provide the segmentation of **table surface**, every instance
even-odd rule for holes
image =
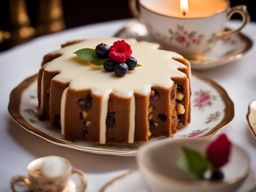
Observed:
[[[27,132],[17,125],[11,120],[7,110],[10,91],[25,78],[38,72],[42,57],[45,53],[58,48],[61,43],[68,40],[86,38],[94,38],[111,36],[130,20],[119,21],[89,25],[42,37],[36,38],[28,43],[14,48],[5,52],[0,53],[0,191],[10,191],[9,187],[9,183],[12,177],[16,175],[25,175],[27,164],[34,159],[42,156],[51,155],[59,155],[69,159],[74,166],[82,170],[87,174],[89,183],[88,192],[96,192],[109,180],[115,176],[119,175],[129,169],[137,169],[136,161],[136,157],[120,157],[95,155],[57,146],[47,142]],[[202,72],[201,73],[214,80],[224,87],[234,102],[235,106],[235,116],[231,125],[223,130],[230,137],[232,141],[240,145],[248,151],[251,157],[252,170],[256,173],[256,142],[249,130],[246,120],[246,116],[248,104],[256,97],[256,62],[255,58],[256,54],[256,47],[254,47],[244,58],[237,62],[225,66]],[[242,31],[253,40],[256,41],[256,23],[251,23]],[[232,27],[237,27],[239,23],[233,22],[228,24]]]

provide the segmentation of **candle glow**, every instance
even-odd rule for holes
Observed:
[[[184,17],[187,13],[189,8],[188,4],[188,0],[180,0],[180,9]]]

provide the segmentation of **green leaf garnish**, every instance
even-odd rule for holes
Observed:
[[[104,59],[97,57],[95,50],[95,49],[88,48],[85,48],[78,50],[73,53],[76,54],[81,60],[89,62],[94,65],[99,66],[103,66],[104,61],[108,59]],[[136,67],[140,67],[142,66],[141,64],[137,64]]]
[[[96,54],[95,49],[88,48],[84,48],[79,50],[73,53],[75,54],[82,60],[90,62],[90,63],[98,66],[102,66],[104,61],[106,60],[104,59],[98,58]]]
[[[186,161],[185,165],[184,162],[180,162],[179,165],[182,166],[187,169],[198,177],[201,178],[203,178],[204,173],[208,170],[207,169],[211,168],[211,164],[209,160],[205,157],[203,156],[198,152],[192,149],[186,148],[188,147],[184,147],[182,148],[185,155]]]

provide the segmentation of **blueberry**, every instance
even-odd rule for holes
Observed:
[[[211,174],[210,180],[213,181],[219,181],[224,179],[224,175],[221,170],[213,170]]]
[[[81,110],[89,111],[91,109],[92,105],[92,98],[90,94],[89,93],[86,97],[78,100],[78,104]]]
[[[175,92],[173,88],[170,95],[172,101],[172,98],[173,100],[175,96]]]
[[[109,46],[107,44],[101,43],[102,44],[98,44],[95,49],[96,53],[96,55],[100,58],[107,58],[109,53]]]
[[[178,117],[179,123],[184,123],[185,119],[184,115],[179,114]]]
[[[106,123],[107,127],[113,127],[115,124],[115,119],[114,114],[110,113],[108,115],[107,113]]]
[[[128,71],[128,67],[126,63],[119,63],[115,65],[115,70],[114,68],[115,75],[119,77],[123,77]]]
[[[167,116],[164,114],[158,114],[158,118],[162,121],[163,121],[163,122],[167,120]]]
[[[55,121],[56,125],[59,125],[57,126],[61,125],[60,122],[60,116],[61,115],[57,114],[55,116]]]
[[[184,90],[184,89],[181,85],[177,85],[177,92],[183,92]]]
[[[155,125],[154,121],[150,120],[149,123],[150,130],[151,128],[152,130],[155,126]]]
[[[152,93],[150,97],[150,103],[153,103],[159,99],[160,95],[158,91],[152,90]]]
[[[136,58],[135,58],[131,56],[131,57],[128,58],[125,62],[128,66],[129,70],[133,70],[136,66],[137,65],[137,61]]]
[[[113,72],[116,64],[116,62],[112,61],[108,59],[109,60],[104,61],[103,66],[105,70],[105,71],[109,72]]]

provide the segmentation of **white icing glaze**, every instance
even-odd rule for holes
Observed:
[[[59,52],[63,55],[45,65],[45,71],[57,71],[61,72],[53,78],[62,82],[70,82],[69,86],[71,89],[78,90],[91,89],[92,93],[102,96],[102,103],[100,121],[100,143],[104,144],[106,141],[106,127],[105,123],[107,114],[107,106],[108,97],[111,92],[121,97],[129,98],[133,98],[130,110],[129,144],[134,141],[135,118],[135,107],[134,94],[135,92],[143,95],[149,95],[152,86],[158,86],[169,89],[174,84],[170,77],[184,77],[185,74],[176,69],[185,66],[179,62],[172,59],[173,58],[179,58],[183,57],[174,52],[166,51],[158,49],[159,45],[154,43],[142,42],[138,42],[132,39],[126,40],[131,46],[134,56],[142,66],[135,69],[135,70],[128,72],[124,78],[115,77],[113,73],[105,73],[102,67],[95,66],[87,62],[79,60],[75,55],[74,52],[82,48],[95,48],[99,43],[103,42],[111,46],[118,38],[108,38],[106,39],[96,39],[88,40],[62,48]],[[66,91],[62,96],[61,107],[61,119],[62,133],[64,133],[64,108]]]
[[[135,128],[135,99],[134,94],[131,98],[130,108],[130,112],[129,116],[130,114],[129,124],[130,124],[128,136],[128,143],[132,143],[134,142]]]
[[[65,133],[65,109],[66,109],[65,107],[67,94],[68,88],[66,88],[63,92],[61,100],[61,110],[60,108],[61,112],[60,110],[61,115],[60,113],[61,125],[61,134],[64,135]]]
[[[44,90],[44,86],[43,77],[44,73],[42,74],[41,85],[41,91],[40,100],[41,102],[39,107],[41,107],[39,109],[42,115],[43,112],[44,104],[44,96],[43,92]]]
[[[107,109],[108,105],[109,93],[110,92],[105,93],[102,97],[101,113],[100,116],[100,136],[99,141],[100,139],[100,144],[105,144],[106,142],[106,120],[108,108]]]

